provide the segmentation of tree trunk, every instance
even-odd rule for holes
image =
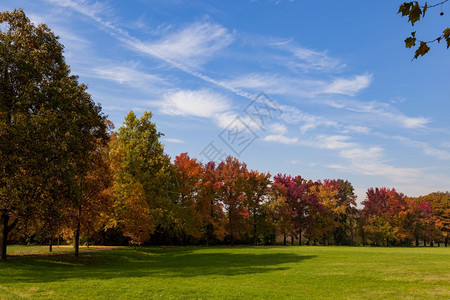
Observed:
[[[389,238],[386,238],[386,247],[389,247]]]
[[[233,223],[232,216],[232,211],[231,207],[230,207],[228,219],[229,219],[230,233],[230,243],[232,247],[234,244],[234,235],[232,221]]]
[[[302,231],[300,228],[299,233],[299,246],[303,245],[302,244]]]
[[[354,230],[353,223],[354,222],[350,221],[350,225],[351,241],[351,246],[354,246],[355,245]]]
[[[7,245],[8,225],[9,217],[5,210],[2,210],[1,214],[0,215],[0,261],[6,261],[7,259],[7,255],[6,253],[7,249]]]
[[[283,233],[283,245],[286,246],[287,242],[287,238],[286,233]]]
[[[257,228],[256,221],[254,221],[253,230],[253,243],[255,247],[257,244]]]
[[[415,246],[418,247],[419,247],[419,240],[418,236],[416,236],[415,241]]]
[[[49,252],[52,252],[53,244],[53,238],[50,238],[49,241]]]
[[[78,214],[76,227],[74,237],[75,257],[79,257],[80,236],[81,224],[81,219],[80,221],[81,213],[81,205],[79,205],[78,208]]]
[[[447,236],[445,239],[445,247],[448,247],[448,243],[449,239]]]
[[[427,246],[427,242],[424,238],[423,245],[425,248]]]
[[[434,242],[432,240],[430,243],[430,247],[434,247]]]
[[[295,245],[294,244],[294,236],[295,235],[291,234],[291,246]]]
[[[361,233],[362,245],[364,246],[366,245],[365,234],[363,227],[361,227]]]

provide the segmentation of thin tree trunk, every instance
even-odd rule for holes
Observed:
[[[419,247],[419,239],[417,235],[416,237],[415,241],[416,239],[415,246],[418,247]]]
[[[302,230],[300,227],[299,234],[299,246],[303,245],[302,244]]]
[[[234,235],[232,221],[232,211],[231,207],[230,207],[228,219],[229,219],[230,233],[230,243],[232,247],[234,244]]]
[[[295,235],[291,234],[291,246],[295,245],[294,244],[294,236]]]
[[[363,227],[361,227],[361,233],[362,245],[364,246],[366,245],[365,234]]]
[[[283,233],[283,245],[286,246],[287,242],[287,238],[286,233]]]
[[[75,255],[78,259],[79,255],[80,238],[81,222],[80,218],[81,216],[81,205],[79,205],[78,210],[78,214],[76,228],[74,238]]]
[[[53,244],[53,238],[49,238],[49,252],[52,252]]]
[[[447,236],[445,239],[445,247],[448,247],[448,243],[449,239]]]
[[[257,244],[257,231],[256,216],[254,216],[253,221],[254,222],[253,227],[253,243],[255,247]]]
[[[355,245],[354,236],[355,232],[354,234],[354,228],[353,223],[354,222],[350,221],[350,225],[351,241],[351,245],[353,246]]]
[[[5,210],[3,210],[0,215],[0,261],[6,261],[7,259],[7,245],[8,225],[9,217]]]

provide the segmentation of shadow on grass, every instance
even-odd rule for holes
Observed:
[[[12,258],[5,264],[0,266],[0,282],[7,283],[29,283],[62,281],[73,278],[84,279],[99,279],[146,277],[164,278],[173,277],[220,276],[232,276],[250,274],[264,273],[289,269],[288,263],[297,263],[315,256],[298,255],[291,253],[261,253],[264,251],[255,251],[255,253],[242,253],[218,248],[206,253],[197,251],[205,248],[183,248],[140,248],[136,250],[126,249],[121,249],[84,254],[79,259],[66,255],[42,257],[18,257]]]

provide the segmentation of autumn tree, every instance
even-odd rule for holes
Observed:
[[[406,202],[407,202],[407,207],[405,211],[401,213],[403,217],[402,236],[407,240],[415,240],[415,245],[419,247],[419,240],[423,240],[425,245],[427,240],[430,241],[434,240],[438,234],[435,222],[436,221],[433,215],[433,209],[430,203],[421,197],[417,198],[408,198]]]
[[[257,171],[251,170],[244,173],[245,177],[244,186],[245,202],[245,206],[248,208],[250,224],[252,229],[252,234],[253,244],[257,245],[258,241],[258,237],[259,231],[264,225],[266,218],[266,213],[264,203],[268,199],[268,195],[270,180],[270,173],[261,173]]]
[[[179,229],[186,244],[190,237],[197,238],[197,239],[201,237],[201,228],[203,216],[202,214],[203,210],[200,206],[199,198],[202,175],[203,175],[203,167],[197,160],[189,157],[187,153],[181,153],[180,155],[175,157],[174,163],[177,189],[176,205],[175,208],[176,210],[175,215]]]
[[[337,224],[334,233],[334,237],[335,243],[339,245],[346,244],[354,244],[354,229],[356,209],[356,196],[354,193],[354,189],[350,182],[339,179],[336,180],[324,180],[324,184],[327,185],[333,186],[336,191],[336,194],[332,204]]]
[[[208,245],[215,240],[223,240],[226,233],[225,227],[226,221],[223,204],[221,200],[221,191],[222,184],[215,163],[211,161],[207,163],[203,166],[203,172],[197,197],[197,201],[196,210],[200,219],[202,236],[206,243]]]
[[[91,163],[91,168],[83,178],[82,186],[83,185],[81,209],[80,219],[81,233],[86,239],[89,247],[89,240],[95,233],[104,229],[112,206],[112,184],[113,176],[111,164],[109,157],[109,146],[104,144],[99,140],[96,148],[91,154],[89,159]],[[78,214],[74,214],[78,217]]]
[[[239,232],[242,230],[245,223],[243,219],[248,217],[248,210],[245,204],[244,197],[245,175],[247,168],[245,164],[240,162],[235,158],[228,156],[225,161],[220,163],[217,169],[220,185],[219,191],[226,211],[228,220],[227,229],[231,244],[240,237]]]
[[[361,203],[364,205],[363,214],[367,219],[365,230],[375,244],[384,244],[389,247],[390,242],[400,241],[401,237],[399,234],[402,229],[400,213],[406,209],[406,196],[401,193],[398,193],[394,188],[390,189],[382,187],[384,188],[369,188],[366,194],[366,199]]]
[[[447,247],[450,239],[450,192],[436,192],[418,198],[419,201],[424,201],[428,202],[431,206],[433,215],[435,219],[435,224],[436,228],[440,231],[441,237],[444,241],[445,246]]]
[[[289,175],[278,174],[274,178],[274,186],[282,192],[285,200],[289,208],[293,231],[290,232],[291,238],[291,244],[293,244],[295,238],[299,238],[299,244],[301,244],[302,236],[302,231],[313,222],[311,211],[317,209],[318,204],[315,193],[310,191],[314,183],[305,179],[300,176],[293,177]]]
[[[338,190],[331,180],[324,180],[324,182],[319,181],[315,183],[314,190],[317,196],[318,208],[311,213],[315,223],[307,228],[308,243],[315,243],[317,239],[321,239],[323,245],[326,245],[333,241],[333,235],[338,227],[338,218],[336,209],[337,207],[337,200]]]
[[[0,13],[0,138],[1,157],[0,162],[0,252],[0,260],[6,260],[6,246],[8,233],[14,225],[30,211],[30,206],[37,208],[43,207],[38,203],[60,201],[63,197],[43,197],[49,189],[55,190],[57,186],[64,186],[67,198],[73,199],[73,203],[80,202],[81,191],[80,180],[88,170],[87,157],[92,150],[97,139],[106,139],[105,125],[100,106],[93,103],[84,85],[78,83],[77,76],[70,76],[70,70],[63,57],[63,46],[46,25],[33,25],[21,10]]]
[[[275,230],[274,234],[277,235],[278,234],[283,236],[283,245],[287,245],[287,236],[295,231],[294,225],[292,221],[293,216],[295,216],[294,212],[290,208],[289,204],[286,200],[287,190],[286,186],[280,182],[273,182],[270,189],[270,200],[267,205],[268,209],[268,213],[267,218],[273,225]]]

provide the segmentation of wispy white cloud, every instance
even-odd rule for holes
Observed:
[[[335,72],[341,70],[346,66],[341,61],[328,55],[325,51],[317,51],[296,45],[292,40],[285,40],[283,41],[274,41],[269,43],[269,45],[278,49],[285,51],[290,54],[285,56],[277,57],[284,65],[294,69],[300,69],[305,71],[314,70],[318,71]]]
[[[320,80],[308,78],[298,78],[291,76],[285,76],[278,73],[248,73],[250,74],[240,75],[234,78],[222,80],[224,84],[237,88],[261,91],[262,90],[271,95],[285,95],[307,97],[311,98],[316,97],[322,94],[337,94],[353,96],[370,85],[372,79],[372,75],[360,75],[349,78],[337,78],[330,82],[326,80]]]
[[[70,8],[74,10],[83,15],[93,18],[98,18],[98,15],[104,13],[108,8],[104,2],[84,0],[46,0],[50,3],[55,4],[62,7]]]
[[[285,144],[297,144],[299,140],[297,139],[299,138],[292,137],[292,138],[285,136],[281,134],[276,134],[274,135],[268,135],[263,138],[264,141],[271,142],[275,142]]]
[[[316,137],[316,140],[317,144],[320,148],[329,149],[338,149],[354,147],[355,143],[348,141],[352,138],[350,136],[336,135],[320,135]]]
[[[321,116],[319,116],[306,113],[292,106],[284,105],[279,105],[279,106],[283,113],[282,117],[285,122],[289,124],[300,124],[300,130],[302,134],[310,130],[315,129],[320,126],[329,127],[337,127],[340,125],[336,122]]]
[[[374,120],[378,123],[381,119],[384,125],[387,123],[393,123],[405,128],[411,129],[418,128],[424,128],[430,121],[429,119],[422,117],[411,117],[407,116],[390,105],[386,103],[382,103],[373,101],[369,102],[362,102],[347,100],[327,100],[322,102],[332,107],[347,110],[353,112],[362,113],[366,114],[365,121]]]
[[[268,142],[272,142],[290,145],[292,144],[296,144],[299,142],[298,138],[294,137],[287,137],[288,131],[287,127],[284,124],[280,123],[272,123],[268,128],[269,135],[268,133],[263,139],[264,141]]]
[[[93,75],[95,75],[99,78],[113,81],[120,84],[126,84],[137,85],[141,86],[145,84],[148,85],[163,85],[167,87],[168,83],[166,80],[157,75],[153,74],[149,74],[138,70],[136,65],[133,63],[128,63],[129,66],[115,65],[111,65],[94,67],[92,71]]]
[[[450,152],[445,150],[439,149],[433,147],[427,143],[423,142],[415,141],[408,138],[407,137],[399,136],[379,135],[384,138],[396,140],[400,142],[405,145],[420,149],[424,152],[423,153],[429,156],[434,157],[441,160],[450,160]]]
[[[183,116],[189,116],[209,118],[217,116],[218,114],[222,114],[230,110],[230,102],[227,98],[220,94],[206,89],[199,90],[182,90],[172,93],[166,94],[161,102],[154,103],[159,106],[161,112],[165,114],[176,116],[176,115]]]
[[[134,45],[137,49],[167,61],[171,61],[192,67],[197,67],[216,54],[220,50],[232,43],[233,39],[233,35],[225,28],[220,25],[207,22],[196,22],[177,32],[169,34],[156,41],[140,42],[136,42]]]
[[[414,182],[423,176],[423,170],[414,168],[401,168],[390,165],[383,161],[384,153],[383,149],[380,147],[371,147],[367,148],[360,148],[344,149],[339,152],[339,156],[347,161],[346,164],[332,164],[327,167],[350,173],[374,176],[381,176],[386,177],[396,183],[409,183]]]
[[[163,138],[163,141],[169,143],[173,143],[180,144],[184,143],[184,141],[179,139],[173,138]]]
[[[336,94],[342,94],[351,96],[355,95],[360,91],[368,87],[372,80],[372,75],[368,74],[363,75],[358,75],[351,78],[337,78],[326,87],[324,88],[323,93]]]
[[[287,131],[287,127],[283,124],[279,123],[273,123],[275,124],[271,124],[269,130],[270,132],[278,134],[286,134],[288,130]]]
[[[306,97],[312,97],[321,91],[326,85],[326,83],[322,81],[309,79],[299,79],[274,73],[250,73],[237,76],[231,79],[225,79],[221,81],[224,85],[240,89],[250,90],[256,93],[262,91],[271,95],[290,95]]]
[[[368,134],[372,132],[371,128],[365,126],[355,125],[345,125],[341,132],[345,134],[353,133],[360,134]]]

